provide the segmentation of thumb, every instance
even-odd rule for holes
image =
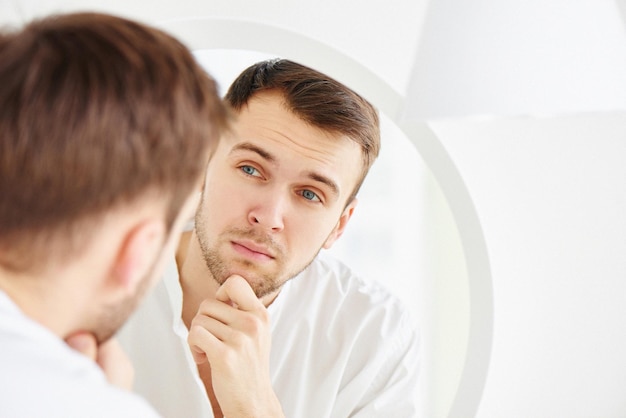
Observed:
[[[71,348],[89,358],[95,362],[97,359],[98,351],[98,347],[96,339],[94,335],[88,332],[84,331],[79,331],[79,332],[72,334],[65,339],[66,344]]]

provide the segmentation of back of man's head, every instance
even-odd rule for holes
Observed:
[[[217,94],[215,82],[200,68],[187,48],[172,37],[158,30],[124,19],[101,14],[84,13],[56,16],[32,22],[19,31],[0,35],[0,267],[18,272],[40,268],[52,260],[74,256],[89,239],[89,229],[108,211],[152,194],[167,202],[164,222],[169,227],[205,168],[211,143],[227,125],[227,114]]]

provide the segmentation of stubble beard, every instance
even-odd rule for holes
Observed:
[[[99,345],[107,341],[114,336],[138,307],[140,302],[149,290],[153,273],[159,258],[157,257],[146,275],[141,280],[138,286],[136,293],[115,304],[105,306],[98,320],[97,326],[92,332],[98,344]]]
[[[239,229],[235,228],[225,231],[217,241],[213,244],[205,232],[202,210],[198,210],[195,221],[196,225],[195,231],[204,261],[212,277],[219,285],[223,284],[232,273],[233,265],[221,256],[218,249],[220,245],[230,245],[231,240],[242,239],[249,239],[273,249],[275,256],[274,262],[276,267],[274,273],[268,273],[258,272],[258,266],[248,260],[239,260],[235,262],[248,271],[255,271],[254,276],[244,277],[248,282],[259,299],[265,296],[276,292],[288,281],[307,268],[316,256],[319,250],[302,266],[291,271],[285,271],[285,252],[270,237],[262,236],[253,229]]]

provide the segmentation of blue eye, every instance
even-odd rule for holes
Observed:
[[[302,193],[301,193],[304,198],[311,201],[320,201],[320,198],[313,192],[309,190],[303,190]]]
[[[253,167],[248,165],[245,165],[240,167],[240,169],[245,173],[252,176],[257,176],[259,175],[258,170]]]

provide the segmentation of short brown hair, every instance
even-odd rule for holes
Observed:
[[[26,270],[46,262],[55,244],[57,250],[71,242],[73,251],[84,241],[77,230],[89,221],[120,205],[134,202],[150,193],[156,193],[167,202],[166,226],[170,226],[205,168],[210,144],[228,124],[226,108],[219,98],[215,82],[197,63],[188,49],[176,39],[161,31],[130,20],[100,13],[74,13],[35,20],[17,32],[0,34],[0,265],[16,270]]]
[[[361,177],[347,203],[351,201],[357,193],[366,175],[379,153],[380,147],[380,132],[378,112],[368,101],[341,83],[313,69],[286,59],[271,59],[254,64],[243,71],[231,85],[224,98],[234,110],[240,111],[253,95],[264,90],[276,90],[282,93],[291,111],[304,121],[324,131],[344,135],[359,144],[362,150],[363,166]]]

